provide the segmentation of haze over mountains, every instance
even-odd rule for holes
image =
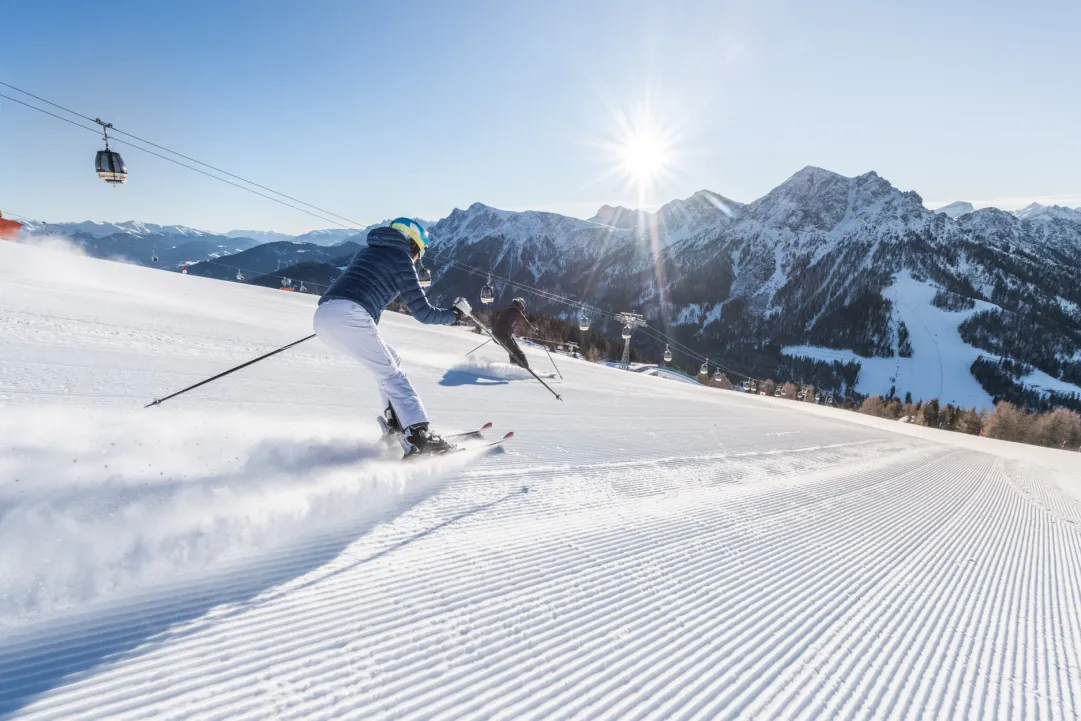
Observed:
[[[530,287],[612,311],[634,310],[689,347],[721,360],[727,367],[758,377],[786,376],[840,392],[917,391],[920,395],[941,390],[943,400],[951,398],[951,378],[958,379],[953,401],[986,406],[994,396],[1037,407],[1042,403],[1068,404],[1081,381],[1081,210],[1035,204],[1015,213],[960,202],[932,211],[917,193],[900,191],[873,171],[854,178],[807,166],[761,198],[745,205],[708,190],[666,204],[654,214],[605,205],[589,221],[541,211],[504,211],[479,203],[457,210],[428,228],[433,242],[425,261],[435,278],[430,294],[437,303],[461,294],[474,299],[488,272],[494,273],[498,306],[515,295],[529,296],[531,310],[572,319],[577,308],[529,294]],[[273,278],[244,277],[267,286],[281,282],[277,275],[310,283],[309,292],[320,292],[363,240],[367,229],[315,231],[286,240],[280,234],[233,231],[223,235],[143,224],[52,224],[96,255],[102,245],[149,245],[172,261],[189,263],[189,272],[237,280],[233,265]],[[944,379],[930,390],[919,380],[931,374]],[[614,334],[619,329],[598,317],[598,328]],[[657,353],[644,337],[636,340],[636,348]],[[181,249],[191,255],[182,261],[174,260]]]

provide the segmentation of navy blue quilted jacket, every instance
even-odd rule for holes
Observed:
[[[401,233],[389,227],[380,227],[370,231],[367,238],[368,247],[357,252],[348,266],[320,299],[319,304],[334,299],[345,299],[356,303],[365,308],[377,324],[384,308],[400,295],[414,318],[423,323],[451,325],[457,320],[452,310],[431,307],[421,287],[411,257],[408,239]]]

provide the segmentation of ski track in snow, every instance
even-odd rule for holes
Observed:
[[[1076,719],[1081,713],[1081,512],[1076,455],[910,428],[823,408],[696,387],[559,357],[565,403],[555,402],[533,381],[446,383],[448,368],[478,378],[504,359],[499,350],[463,361],[478,336],[454,329],[427,329],[389,313],[383,324],[441,429],[488,421],[519,434],[502,453],[413,465],[384,460],[376,448],[369,379],[315,342],[155,409],[137,405],[307,333],[313,302],[281,293],[72,257],[73,272],[43,275],[36,249],[0,246],[0,367],[0,624],[0,714],[20,718],[400,718],[757,719],[852,718]],[[542,351],[526,348],[532,364],[548,362]],[[194,287],[200,301],[180,302]]]

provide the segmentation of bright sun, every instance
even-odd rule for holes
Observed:
[[[651,135],[636,133],[626,138],[622,149],[624,166],[629,173],[640,182],[646,182],[652,179],[665,168],[667,160],[667,153],[661,142]]]

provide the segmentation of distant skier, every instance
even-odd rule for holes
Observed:
[[[513,299],[510,305],[500,313],[492,328],[492,334],[507,350],[512,364],[528,369],[529,365],[524,354],[512,335],[516,332],[521,334],[527,326],[535,331],[537,330],[524,315],[525,303],[523,298],[519,297]]]
[[[396,218],[389,226],[372,229],[367,236],[367,246],[356,253],[348,266],[320,299],[313,322],[316,335],[331,347],[353,357],[370,370],[376,378],[388,427],[402,437],[407,455],[445,452],[453,446],[430,430],[428,418],[421,400],[401,367],[400,357],[380,336],[378,324],[383,308],[400,295],[415,319],[426,324],[451,325],[471,312],[468,302],[460,297],[449,310],[430,306],[419,282],[416,266],[428,245],[428,234],[420,224],[410,218]]]

